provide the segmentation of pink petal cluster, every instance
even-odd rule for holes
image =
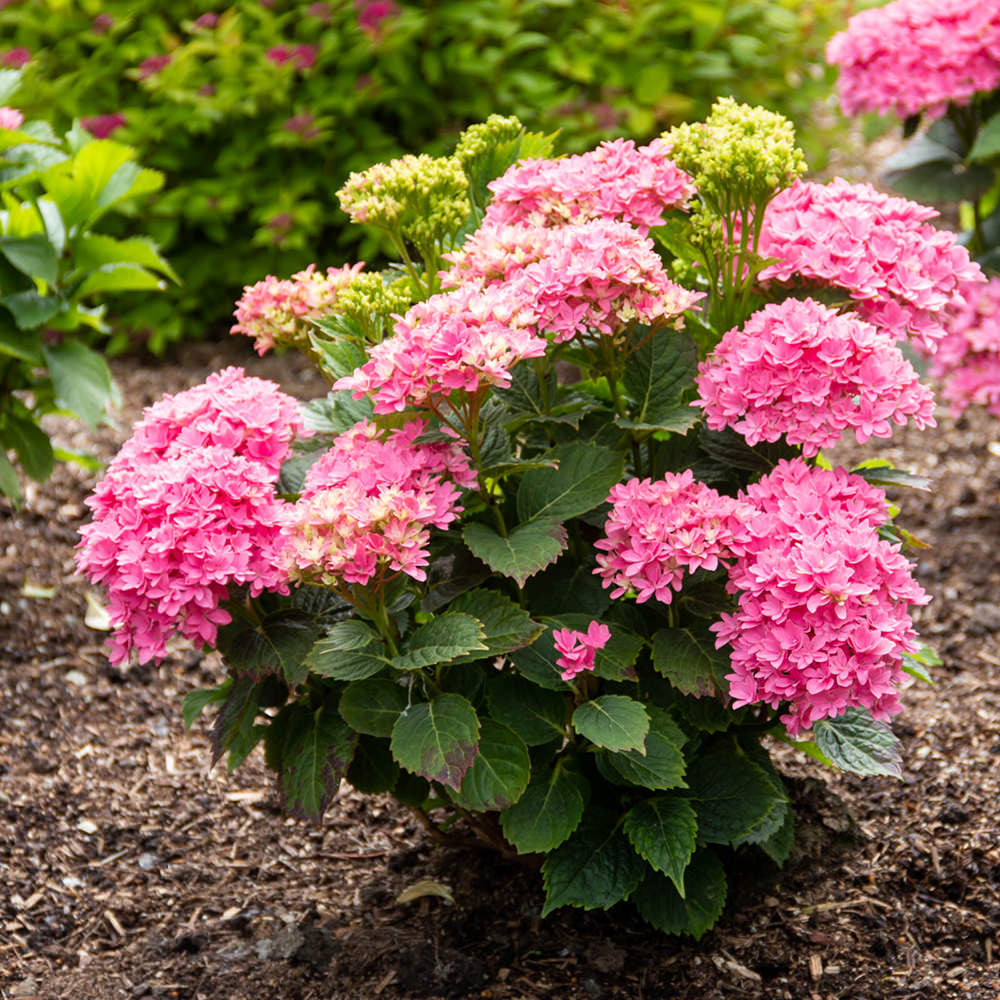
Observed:
[[[157,75],[171,63],[172,59],[171,54],[160,54],[148,57],[141,62],[137,69],[137,79],[142,80]]]
[[[459,390],[473,395],[486,386],[510,386],[510,369],[522,359],[544,355],[547,341],[535,333],[537,317],[533,309],[505,283],[482,288],[469,284],[414,305],[396,322],[394,335],[369,349],[369,360],[351,375],[336,382],[334,388],[351,390],[356,399],[371,394],[375,413],[401,412],[411,405],[435,407],[439,399]]]
[[[276,477],[294,438],[310,436],[301,419],[297,400],[281,391],[275,383],[246,375],[240,367],[228,367],[209,376],[205,383],[175,395],[167,395],[144,411],[143,418],[134,426],[133,435],[121,448],[111,468],[135,468],[188,451],[216,446],[261,465]]]
[[[357,14],[357,25],[360,30],[374,39],[378,38],[384,23],[390,21],[399,15],[400,11],[398,4],[392,0],[355,0],[355,6]]]
[[[300,71],[311,68],[317,60],[318,51],[317,46],[302,44],[293,47],[284,44],[280,44],[273,47],[266,52],[267,59],[275,65],[281,66],[292,62],[295,69]]]
[[[570,681],[583,671],[592,671],[595,667],[596,652],[606,645],[611,635],[610,629],[596,621],[591,621],[586,633],[568,628],[553,630],[553,638],[556,651],[560,654],[555,662],[562,669],[561,676],[563,680]]]
[[[0,128],[12,130],[18,130],[23,123],[24,119],[22,112],[16,109],[6,106],[0,106]]]
[[[899,710],[898,689],[902,674],[902,655],[918,648],[907,606],[930,600],[912,577],[910,565],[897,546],[879,537],[878,528],[888,518],[884,492],[842,469],[811,468],[801,459],[780,462],[773,472],[748,488],[745,499],[756,511],[745,520],[747,539],[735,543],[737,559],[730,571],[729,590],[739,593],[737,610],[711,627],[717,634],[717,646],[730,645],[732,673],[727,675],[735,707],[756,703],[790,706],[782,720],[792,735],[811,728],[817,720],[838,715],[854,705],[867,708],[880,720]]]
[[[743,507],[740,501],[720,494],[705,484],[695,481],[691,470],[679,474],[667,473],[661,481],[633,479],[613,487],[608,499],[613,505],[605,524],[605,537],[595,543],[599,575],[605,588],[613,587],[612,598],[634,593],[638,604],[653,598],[664,604],[671,604],[674,591],[680,591],[685,574],[702,568],[711,571],[732,554],[732,547],[742,535],[741,522]]]
[[[0,58],[0,62],[4,67],[17,68],[22,67],[32,60],[32,54],[30,50],[23,46],[13,48],[5,52]]]
[[[760,272],[762,282],[816,281],[846,289],[862,318],[889,331],[896,340],[908,337],[930,353],[942,335],[945,309],[960,302],[965,283],[984,279],[965,248],[956,244],[954,235],[926,223],[937,214],[935,210],[901,198],[881,194],[868,184],[853,185],[838,177],[826,185],[800,181],[779,193],[767,207],[759,245],[760,254],[780,261]]]
[[[312,264],[289,279],[279,279],[270,275],[253,285],[244,287],[244,294],[237,303],[234,315],[237,321],[229,331],[234,334],[241,333],[254,338],[257,353],[262,355],[278,344],[293,345],[305,342],[307,338],[308,321],[322,317],[335,305],[339,292],[364,268],[364,262],[339,268],[329,267],[323,274]]]
[[[109,615],[115,631],[110,643],[112,663],[124,662],[134,650],[141,662],[164,657],[168,637],[175,631],[199,644],[214,644],[218,626],[231,620],[220,606],[232,585],[247,585],[252,596],[264,590],[288,591],[281,555],[287,506],[275,496],[275,481],[293,435],[304,433],[296,401],[265,380],[247,377],[234,367],[211,375],[206,383],[149,407],[88,501],[94,519],[81,529],[77,568],[93,582],[107,587]]]
[[[931,362],[931,376],[942,380],[942,395],[950,403],[952,416],[958,416],[971,405],[984,406],[992,414],[1000,416],[1000,278],[992,278],[986,285],[969,287],[965,301],[954,310],[947,323],[947,332]]]
[[[803,445],[803,455],[810,456],[840,440],[844,430],[851,428],[860,444],[871,436],[889,437],[894,424],[903,425],[910,416],[919,428],[934,426],[934,399],[888,333],[850,315],[841,315],[813,300],[791,298],[757,311],[742,327],[728,330],[710,358],[700,364],[697,382],[700,397],[694,405],[703,407],[708,427],[716,431],[729,426],[742,434],[751,445],[784,437],[788,443]]]
[[[893,112],[902,119],[922,111],[934,118],[942,116],[950,102],[966,105],[975,93],[995,90],[1000,84],[1000,6],[985,0],[897,0],[891,3],[855,14],[845,29],[829,41],[826,52],[828,62],[839,67],[838,89],[842,109],[848,116],[870,111]]]
[[[646,146],[637,148],[632,140],[618,139],[604,142],[593,151],[556,160],[542,159],[523,160],[489,184],[493,197],[484,217],[484,226],[491,227],[506,225],[555,226],[601,219],[623,221],[636,227],[644,234],[651,228],[662,223],[664,212],[673,207],[683,207],[694,191],[690,177],[676,166],[669,156],[669,146],[660,138]]]
[[[651,240],[628,223],[599,219],[554,229],[501,227],[496,232],[484,225],[454,257],[455,266],[445,282],[508,280],[511,295],[529,305],[537,314],[538,331],[553,335],[556,344],[588,332],[611,336],[625,323],[636,321],[651,323],[657,320],[678,318],[704,296],[681,287],[670,280]]]
[[[109,137],[118,129],[126,125],[127,121],[125,115],[119,112],[104,114],[80,119],[81,126],[88,131],[97,139],[103,139]]]
[[[376,577],[402,572],[417,580],[426,580],[425,566],[428,560],[429,527],[446,528],[461,511],[458,485],[470,486],[476,478],[459,446],[449,443],[415,444],[425,425],[418,419],[382,438],[376,425],[363,421],[336,439],[332,447],[309,469],[301,496],[294,506],[288,522],[285,564],[290,577],[335,585],[339,582],[366,584]]]

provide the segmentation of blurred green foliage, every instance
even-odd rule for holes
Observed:
[[[156,352],[173,339],[200,336],[224,324],[242,287],[269,273],[288,274],[317,259],[325,265],[379,256],[379,245],[349,226],[334,197],[350,172],[410,151],[443,152],[465,126],[494,112],[517,115],[529,128],[561,132],[560,146],[571,153],[624,133],[644,142],[674,123],[703,116],[719,94],[780,110],[793,120],[813,165],[822,166],[824,143],[812,125],[812,108],[830,91],[831,73],[821,56],[826,39],[850,14],[852,0],[438,0],[421,3],[386,0],[228,0],[175,0],[137,4],[132,0],[7,0],[0,10],[1,63],[27,62],[19,107],[62,126],[79,117],[100,133],[125,117],[113,137],[135,147],[144,162],[166,173],[168,191],[133,224],[159,241],[184,281],[179,290],[154,302],[137,295],[118,325],[142,333]]]

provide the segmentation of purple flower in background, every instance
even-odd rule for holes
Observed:
[[[15,68],[20,68],[29,62],[32,57],[30,50],[24,47],[17,47],[7,51],[2,57],[2,65],[6,67]]]
[[[168,54],[160,54],[162,55],[151,56],[145,59],[138,67],[138,78],[141,80],[155,75],[162,71],[171,61],[171,56]]]
[[[95,138],[100,139],[106,138],[119,128],[127,123],[125,115],[119,112],[104,114],[80,119],[81,126],[92,134]]]

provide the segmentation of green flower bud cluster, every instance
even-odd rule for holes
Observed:
[[[523,125],[516,116],[504,116],[493,114],[484,122],[469,126],[460,137],[453,154],[467,173],[475,161],[492,151],[498,145],[518,138],[524,131]]]
[[[795,144],[794,126],[787,118],[759,107],[738,104],[731,98],[719,98],[704,123],[684,124],[673,128],[662,135],[671,146],[671,158],[691,176],[701,198],[721,214],[729,212],[763,207],[780,190],[790,185],[807,170],[804,154]]]
[[[337,308],[343,315],[356,323],[369,343],[377,343],[381,341],[391,323],[392,314],[403,314],[416,298],[411,280],[405,276],[391,281],[377,271],[357,274],[339,294]]]

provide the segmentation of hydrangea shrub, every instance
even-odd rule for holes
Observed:
[[[885,484],[927,485],[881,461],[833,469],[821,452],[849,429],[863,442],[906,422],[932,424],[932,400],[899,350],[904,341],[940,342],[949,305],[982,275],[950,235],[928,239],[922,207],[841,182],[810,187],[787,120],[723,99],[704,122],[675,128],[646,146],[619,139],[582,154],[553,159],[550,140],[499,116],[469,130],[448,162],[412,156],[349,179],[340,196],[355,223],[380,227],[401,255],[385,272],[331,267],[336,288],[316,311],[296,308],[323,270],[246,286],[233,333],[307,352],[332,386],[327,396],[304,405],[233,368],[149,408],[95,493],[77,557],[80,570],[109,590],[113,662],[160,658],[173,632],[223,653],[227,679],[184,700],[186,722],[215,705],[214,751],[234,768],[260,742],[290,812],[318,820],[344,780],[365,793],[391,792],[438,838],[456,821],[508,856],[540,856],[546,915],[563,906],[608,908],[626,900],[659,930],[701,936],[721,915],[732,856],[753,850],[781,865],[792,850],[795,819],[787,788],[769,756],[775,740],[858,774],[900,774],[899,747],[889,727],[907,673],[922,677],[933,656],[916,637],[910,611],[929,599],[913,578]]]

